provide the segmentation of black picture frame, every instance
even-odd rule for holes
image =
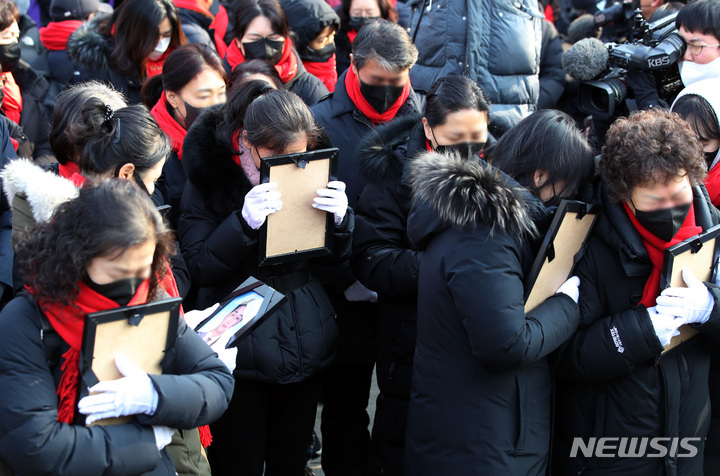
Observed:
[[[714,246],[712,250],[711,273],[711,277],[714,275],[720,252],[720,224],[710,228],[706,231],[666,249],[664,259],[661,280],[661,289],[666,289],[672,285],[671,278],[676,261],[679,257],[688,253],[694,255],[700,252],[707,244],[710,240],[715,240]]]
[[[220,306],[209,316],[201,321],[195,328],[195,331],[199,333],[205,325],[214,319],[218,314],[225,313],[228,306],[237,307],[237,304],[233,304],[236,298],[255,293],[261,296],[263,300],[261,305],[249,321],[236,331],[228,341],[224,348],[229,348],[235,346],[268,318],[283,304],[287,301],[286,296],[268,285],[260,281],[251,276],[220,302]]]
[[[268,255],[268,220],[262,225],[259,231],[259,266],[269,266],[275,264],[324,256],[331,254],[333,249],[333,239],[334,219],[331,213],[327,213],[325,224],[325,237],[323,245],[315,248],[280,254]],[[329,168],[326,183],[337,179],[337,157],[339,149],[335,148],[331,148],[314,151],[270,157],[261,159],[260,176],[260,183],[268,183],[270,179],[271,167],[284,166],[294,164],[300,169],[304,170],[309,162],[329,159]],[[305,231],[298,228],[298,233]]]
[[[555,212],[553,219],[546,233],[534,262],[525,280],[524,287],[525,292],[526,312],[530,311],[546,299],[554,294],[559,286],[572,275],[577,264],[582,257],[593,228],[602,209],[600,205],[590,204],[583,202],[563,199]],[[585,236],[571,245],[564,243],[555,245],[567,217],[576,220],[592,219],[590,223],[586,223],[587,229]],[[571,266],[562,269],[560,275],[545,277],[547,266],[555,260],[560,250],[567,256],[572,256]],[[552,281],[554,289],[536,289],[539,282],[544,282],[546,278]],[[552,274],[559,271],[553,269]],[[574,248],[568,251],[568,246]]]
[[[99,327],[105,324],[127,321],[128,326],[139,327],[142,321],[149,316],[155,316],[169,313],[167,330],[165,336],[165,342],[163,348],[163,356],[159,358],[158,363],[163,362],[169,350],[175,343],[178,329],[180,308],[182,302],[182,298],[171,298],[165,300],[133,306],[127,306],[86,314],[83,332],[79,373],[80,374],[78,396],[75,406],[77,410],[77,403],[83,396],[87,395],[87,389],[100,381],[92,368],[95,359],[96,341]],[[81,425],[85,425],[85,416],[76,411],[75,422]],[[143,349],[124,349],[124,352],[131,356]]]

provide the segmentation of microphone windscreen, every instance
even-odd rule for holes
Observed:
[[[604,44],[599,40],[595,38],[586,38],[576,43],[563,53],[562,60],[563,69],[574,79],[578,81],[589,81],[601,75],[607,68],[609,54]]]

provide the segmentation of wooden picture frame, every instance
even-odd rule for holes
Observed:
[[[250,277],[237,288],[221,302],[219,307],[211,315],[204,319],[195,327],[195,331],[216,351],[235,346],[261,324],[288,299],[285,296],[266,284],[254,278]],[[212,337],[212,331],[222,324],[225,319],[234,310],[242,306],[246,307],[241,321],[229,326],[218,338],[211,341],[207,339]]]
[[[690,268],[694,276],[701,281],[710,282],[717,264],[720,240],[720,224],[702,233],[681,242],[669,248],[665,252],[661,281],[661,290],[670,287],[687,287],[682,278],[682,268]],[[689,325],[684,325],[679,328],[680,335],[674,336],[668,345],[664,347],[663,354],[687,342],[700,333]]]
[[[269,215],[260,230],[259,243],[259,265],[263,266],[332,254],[332,247],[334,220],[332,214],[313,208],[313,198],[317,196],[317,189],[324,188],[337,177],[337,148],[265,158],[262,158],[260,171],[261,183],[274,182],[278,183],[277,191],[282,194],[283,209]]]
[[[131,359],[148,374],[161,374],[163,361],[167,352],[174,344],[177,336],[181,298],[175,298],[129,307],[123,307],[87,314],[83,331],[78,400],[87,394],[87,388],[101,381],[115,380],[123,377],[115,365],[115,356],[120,353]],[[92,424],[101,425],[110,425],[128,422],[134,417],[121,417],[101,420]],[[85,425],[85,416],[76,411],[76,423]]]
[[[578,201],[562,200],[556,211],[550,226],[543,240],[541,247],[525,282],[525,313],[529,312],[557,292],[559,288],[572,274],[577,263],[582,256],[588,239],[601,209],[600,205],[592,205]]]

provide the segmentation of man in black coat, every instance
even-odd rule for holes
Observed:
[[[339,79],[334,93],[316,105],[312,110],[319,124],[325,128],[333,145],[340,149],[338,161],[338,178],[346,183],[350,206],[355,207],[366,182],[359,172],[358,144],[377,124],[420,112],[421,105],[410,84],[409,71],[417,58],[417,51],[404,29],[385,20],[365,25],[353,43],[352,65]],[[369,442],[367,406],[375,357],[376,294],[359,284],[347,262],[339,267],[323,270],[324,280],[338,315],[339,341],[336,362],[324,375],[322,428],[323,436],[323,468],[326,474],[360,475],[366,472]]]
[[[702,475],[704,441],[710,421],[708,383],[711,348],[720,342],[720,288],[683,273],[688,288],[668,288],[661,292],[663,257],[667,247],[720,223],[720,216],[711,203],[702,182],[706,169],[700,143],[686,123],[661,110],[643,111],[615,122],[608,133],[600,164],[604,213],[599,217],[577,271],[580,281],[581,326],[562,351],[558,373],[556,437],[554,452],[556,474],[619,475],[635,476]],[[701,334],[663,353],[680,326],[688,324]],[[628,453],[640,453],[635,457],[622,457]]]

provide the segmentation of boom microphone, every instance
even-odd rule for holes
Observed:
[[[576,43],[563,53],[562,60],[562,66],[565,72],[578,81],[588,81],[596,78],[606,71],[608,64],[609,54],[604,44],[599,40],[595,38],[586,38]]]

